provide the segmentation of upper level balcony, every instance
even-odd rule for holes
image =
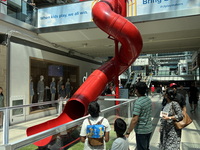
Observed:
[[[33,1],[31,0],[0,0],[0,19],[8,21],[15,24],[15,22],[10,18],[6,18],[5,14],[6,15],[26,23],[35,27],[37,33],[42,33],[51,31],[70,30],[78,28],[91,28],[96,27],[92,19],[91,11],[93,7],[99,0],[73,1],[66,0],[46,1],[42,2],[38,0]],[[198,15],[200,14],[200,0],[194,0],[190,1],[186,0],[182,1],[166,0],[127,0],[126,12],[127,18],[132,22],[137,22],[150,21],[155,20],[189,16]],[[82,24],[79,26],[76,24]]]

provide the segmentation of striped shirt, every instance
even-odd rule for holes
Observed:
[[[152,132],[152,124],[151,120],[152,110],[152,103],[150,98],[146,96],[142,96],[140,97],[135,101],[133,109],[133,115],[135,115],[139,116],[138,122],[134,129],[137,134],[148,134]]]

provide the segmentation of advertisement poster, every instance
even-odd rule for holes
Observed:
[[[38,26],[39,28],[44,27],[57,26],[62,25],[73,24],[78,23],[89,22],[92,20],[91,11],[91,6],[93,1],[88,1],[86,2],[77,3],[71,4],[58,6],[45,8],[41,9],[38,10]]]
[[[77,23],[90,22],[92,21],[92,17],[91,12],[92,8],[95,4],[98,1],[88,1],[84,2],[76,3],[64,5],[45,8],[39,9],[38,12],[38,26],[39,28],[63,25],[73,24]],[[200,7],[200,0],[128,0],[127,7],[127,17],[134,16],[150,14],[158,13],[167,12],[178,10],[182,10],[187,9],[196,8]]]
[[[127,16],[134,16],[150,14],[158,13],[167,12],[178,10],[188,9],[200,7],[200,0],[129,0],[129,6]],[[136,6],[135,4],[136,2]]]

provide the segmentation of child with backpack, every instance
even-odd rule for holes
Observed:
[[[119,118],[115,120],[114,127],[114,131],[115,131],[117,135],[117,139],[113,142],[111,149],[112,150],[129,150],[129,144],[128,140],[124,135],[125,132],[127,127],[126,123],[120,118]]]
[[[109,135],[110,129],[111,131],[110,125],[107,119],[100,116],[99,115],[100,111],[100,107],[98,103],[95,100],[88,105],[88,111],[91,116],[83,121],[83,122],[80,134],[82,143],[85,143],[84,148],[84,150],[106,150],[106,147],[105,142],[108,142],[109,140]]]

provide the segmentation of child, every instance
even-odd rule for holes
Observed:
[[[117,138],[113,143],[111,149],[112,150],[129,150],[129,144],[128,140],[124,135],[125,132],[127,127],[126,123],[120,118],[119,118],[115,120],[114,127],[115,133],[116,131]]]
[[[81,142],[84,143],[85,143],[84,148],[84,150],[106,150],[106,147],[105,142],[108,142],[109,140],[109,135],[110,129],[111,131],[110,125],[107,119],[100,116],[99,115],[100,111],[100,107],[98,103],[95,100],[88,105],[88,112],[92,116],[84,120],[82,126],[80,134],[81,138]],[[103,145],[97,146],[92,146],[89,142],[87,135],[87,126],[92,124],[93,125],[98,124],[100,121],[100,124],[104,126],[104,130],[105,134],[102,136],[104,136],[103,141]]]

